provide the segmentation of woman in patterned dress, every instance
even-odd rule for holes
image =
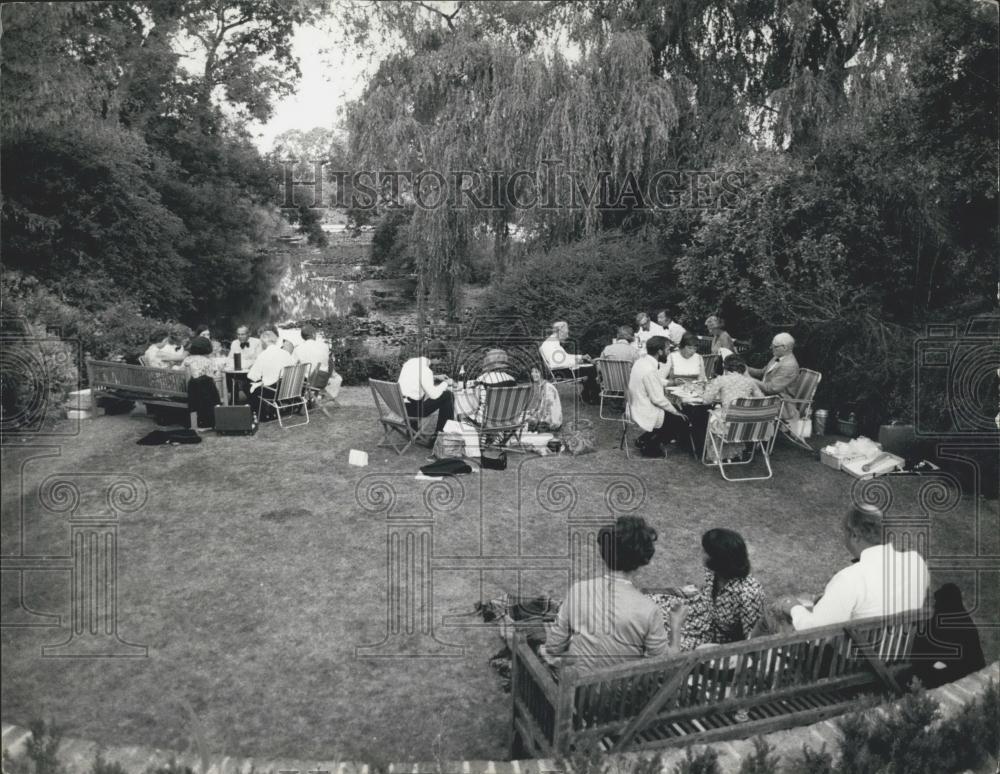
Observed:
[[[197,414],[197,429],[202,430],[214,427],[214,408],[221,403],[218,388],[221,377],[217,360],[211,356],[212,348],[210,339],[197,335],[190,343],[189,355],[182,361],[181,366],[187,371],[188,381],[188,411]]]
[[[746,374],[747,367],[745,361],[737,355],[731,355],[724,360],[724,373],[714,379],[706,386],[703,397],[706,404],[717,403],[710,413],[708,428],[719,437],[727,432],[725,418],[728,406],[738,398],[765,397],[757,382]],[[722,443],[721,458],[728,459],[741,456],[744,450],[745,445],[741,443]],[[708,457],[714,462],[714,452],[711,443],[706,444]]]
[[[688,651],[711,644],[722,644],[748,639],[754,631],[764,612],[765,596],[760,584],[750,573],[750,564],[746,544],[739,534],[731,530],[719,528],[707,531],[702,538],[705,572],[703,585],[682,598],[689,609],[683,621],[679,643],[681,651]],[[663,610],[665,626],[669,627],[670,608],[676,605],[677,594],[657,594],[652,597]]]

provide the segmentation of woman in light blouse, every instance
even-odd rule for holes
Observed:
[[[731,352],[735,352],[735,344],[733,339],[725,328],[725,321],[720,316],[712,315],[706,319],[705,324],[709,332],[712,336],[711,351],[712,354],[720,354],[720,350],[725,349]]]

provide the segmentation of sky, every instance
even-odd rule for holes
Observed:
[[[276,103],[273,117],[265,124],[254,123],[248,127],[259,149],[264,153],[270,150],[276,137],[287,130],[296,129],[306,131],[317,126],[332,127],[339,123],[341,107],[359,96],[372,66],[359,58],[354,51],[346,50],[335,45],[336,37],[329,29],[310,25],[298,28],[293,43],[293,49],[300,62],[301,76],[296,93]]]

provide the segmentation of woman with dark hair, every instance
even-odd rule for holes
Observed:
[[[721,644],[748,639],[754,631],[764,611],[765,596],[759,583],[750,573],[751,567],[745,542],[739,533],[728,529],[718,528],[706,531],[702,537],[705,570],[704,583],[700,588],[694,588],[686,599],[689,609],[681,630],[680,650],[687,651],[710,644]],[[677,597],[672,594],[661,594],[653,597],[667,616],[670,606],[676,605]]]
[[[765,396],[757,382],[746,374],[747,368],[745,361],[739,355],[731,355],[723,361],[723,375],[714,378],[706,387],[702,397],[706,404],[717,403],[710,413],[708,425],[710,431],[721,437],[726,434],[726,411],[733,401],[742,398],[760,398]],[[744,453],[745,445],[741,443],[721,443],[721,456],[724,460],[739,457]],[[707,447],[709,460],[716,462],[712,444],[708,443]]]
[[[706,380],[704,362],[701,356],[697,351],[698,338],[695,334],[687,332],[681,337],[678,350],[670,353],[666,360],[664,378],[670,383],[675,383],[679,381]]]
[[[650,561],[655,551],[656,531],[639,516],[621,516],[614,524],[603,527],[597,535],[597,546],[606,568],[601,576],[578,582],[571,587],[554,623],[548,631],[545,644],[538,654],[549,663],[569,663],[588,671],[638,658],[664,655],[676,651],[669,641],[660,608],[634,585],[636,573]],[[683,610],[678,607],[671,620],[677,632],[683,620]]]
[[[190,342],[188,355],[181,364],[187,372],[188,411],[197,415],[196,429],[202,430],[214,427],[214,408],[221,403],[217,384],[222,379],[218,366],[218,361],[212,357],[212,345],[210,340],[202,336],[195,336]]]

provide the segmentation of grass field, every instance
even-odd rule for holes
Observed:
[[[855,481],[780,443],[774,456],[775,478],[769,482],[725,483],[717,473],[678,453],[665,460],[625,460],[610,424],[599,424],[601,451],[586,456],[514,457],[510,470],[465,476],[460,494],[423,503],[428,483],[412,479],[427,452],[418,448],[401,457],[373,449],[380,436],[367,390],[347,390],[332,420],[318,414],[307,427],[285,430],[268,424],[253,438],[206,437],[198,446],[140,447],[134,442],[155,426],[142,416],[111,416],[83,422],[78,436],[7,442],[3,448],[3,555],[67,555],[69,548],[67,515],[44,510],[37,487],[54,473],[76,481],[83,495],[77,514],[105,511],[100,492],[117,475],[140,476],[149,492],[144,506],[121,517],[118,535],[118,626],[123,639],[149,647],[147,659],[53,659],[40,657],[40,647],[67,637],[69,574],[62,570],[37,569],[24,573],[24,606],[62,616],[63,629],[3,628],[2,712],[5,722],[25,724],[35,717],[52,718],[71,734],[109,743],[188,748],[193,730],[183,704],[191,703],[211,751],[228,755],[389,761],[506,757],[510,707],[486,661],[501,645],[495,629],[473,625],[473,604],[505,590],[563,592],[568,576],[565,558],[569,520],[612,520],[609,504],[643,514],[659,531],[656,556],[639,580],[652,587],[700,579],[700,533],[713,526],[740,530],[750,546],[753,570],[770,597],[793,591],[817,591],[849,558],[841,544],[840,523]],[[436,638],[465,652],[455,658],[356,658],[355,648],[378,644],[387,634],[387,514],[375,511],[386,486],[395,498],[389,518],[426,521],[433,536],[431,600]],[[980,623],[988,659],[997,654],[997,573],[976,572],[959,557],[998,554],[997,503],[966,496],[929,501],[939,513],[929,520],[929,547],[936,585],[955,580]],[[920,491],[931,479],[887,478],[894,515],[921,515]],[[5,623],[18,621],[17,573],[3,572],[2,603]],[[367,469],[346,464],[351,447],[373,452]],[[24,546],[18,533],[23,506]]]

